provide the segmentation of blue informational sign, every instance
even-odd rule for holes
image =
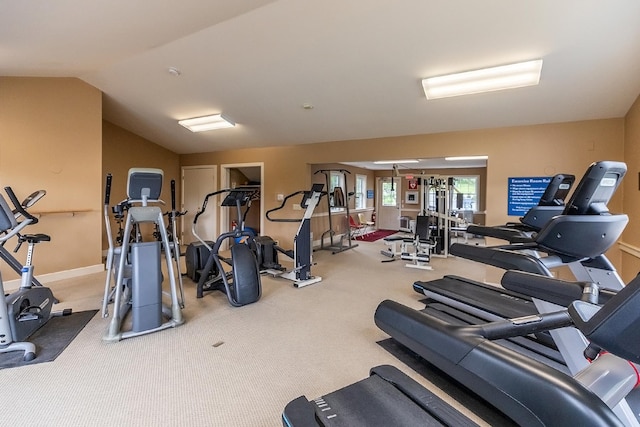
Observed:
[[[531,207],[536,206],[551,180],[551,177],[510,177],[508,180],[508,215],[513,216],[523,216]]]
[[[373,199],[374,197],[374,190],[367,190],[367,199]]]

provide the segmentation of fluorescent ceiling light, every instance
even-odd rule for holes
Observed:
[[[422,79],[422,83],[427,99],[434,99],[514,88],[535,85],[539,83],[543,60],[539,59],[525,62],[489,68]]]
[[[193,132],[200,132],[218,129],[233,127],[236,125],[227,119],[221,114],[216,114],[214,115],[187,119],[178,121],[179,124]]]
[[[396,164],[415,163],[419,163],[419,160],[414,159],[410,159],[406,160],[391,160],[375,161],[372,163],[380,165],[385,164]]]
[[[449,157],[445,157],[446,162],[447,161],[454,161],[475,160],[487,160],[489,156],[483,155],[479,156],[465,156]]]

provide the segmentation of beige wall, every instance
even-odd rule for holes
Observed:
[[[278,194],[288,194],[309,187],[311,182],[309,165],[305,162],[299,162],[297,151],[291,159],[288,152],[277,148],[264,148],[262,149],[250,149],[182,155],[180,157],[180,166],[209,165],[218,165],[218,173],[221,174],[221,164],[264,163],[264,192],[262,196],[264,200],[265,211],[281,205],[276,198]],[[262,233],[280,241],[283,247],[289,248],[296,229],[291,223],[270,223],[265,220],[265,229]],[[217,181],[222,183],[222,178],[219,174]]]
[[[34,212],[43,212],[37,225],[25,229],[25,233],[44,233],[51,235],[51,241],[37,245],[34,256],[35,274],[41,274],[101,264],[101,206],[100,189],[101,185],[102,115],[101,91],[75,78],[24,78],[0,77],[0,181],[3,186],[11,186],[21,200],[36,189],[46,189],[47,195],[30,210]],[[17,275],[1,262],[0,269],[5,280],[17,279]],[[23,263],[26,255],[26,244],[16,257]],[[15,242],[7,243],[7,249],[13,250]]]
[[[640,202],[635,194],[638,189],[638,166],[640,158],[640,107],[637,101],[626,117],[622,118],[436,134],[251,149],[183,155],[177,155],[110,123],[102,121],[100,91],[79,80],[71,78],[22,78],[0,77],[0,179],[3,185],[12,185],[21,199],[37,188],[45,188],[49,193],[37,206],[37,211],[64,212],[43,214],[40,223],[31,231],[51,234],[53,242],[41,244],[36,253],[37,273],[42,274],[101,263],[102,234],[101,229],[104,176],[108,171],[114,175],[114,199],[123,198],[127,170],[131,167],[159,167],[165,171],[164,199],[169,202],[169,183],[171,179],[179,180],[180,166],[264,162],[265,209],[279,205],[275,196],[309,188],[312,181],[312,165],[411,157],[441,157],[451,155],[485,154],[489,156],[486,180],[486,224],[499,224],[511,219],[507,215],[507,178],[511,176],[531,176],[573,173],[580,177],[590,162],[601,160],[625,160],[630,168],[624,184],[624,207],[622,193],[617,194],[610,207],[612,211],[629,213],[630,225],[624,236],[624,242],[640,248],[637,219],[640,215]],[[297,227],[291,224],[266,222],[264,233],[279,239],[287,247]],[[635,256],[625,255],[625,271],[627,278],[636,274],[640,266]],[[620,269],[621,255],[614,250],[610,258]]]
[[[37,245],[34,261],[36,275],[98,265],[102,263],[102,251],[105,247],[102,214],[105,174],[110,171],[114,176],[113,201],[124,200],[126,189],[126,173],[130,167],[158,167],[165,171],[165,183],[162,197],[170,207],[170,179],[176,179],[179,199],[180,181],[179,156],[172,152],[112,124],[102,120],[102,95],[99,90],[77,79],[71,78],[22,78],[0,77],[0,181],[3,186],[11,186],[21,200],[36,189],[46,189],[47,195],[30,210],[41,213],[38,224],[25,230],[29,233],[41,232],[51,235],[51,241]],[[19,277],[9,268],[0,262],[0,270],[5,281]],[[23,263],[26,256],[26,245],[15,256]],[[15,244],[12,240],[6,245],[11,251]]]
[[[486,179],[486,224],[500,224],[515,218],[507,216],[507,178],[515,176],[548,176],[558,173],[572,173],[580,177],[591,162],[602,160],[623,160],[624,150],[624,118],[575,122],[424,135],[335,142],[181,155],[180,162],[183,166],[211,164],[254,162],[265,162],[265,209],[276,206],[276,193],[286,194],[309,186],[312,178],[311,165],[412,157],[423,158],[462,155],[489,155]],[[266,223],[264,233],[285,242],[292,237],[295,231],[282,224]],[[617,194],[610,206],[612,211],[622,212],[622,194]],[[619,251],[615,250],[609,255],[614,263],[620,265]]]
[[[640,147],[640,95],[625,117],[625,135],[624,158],[628,168],[627,174],[623,183],[624,205],[624,212],[629,216],[630,221],[622,237],[623,247],[629,252],[622,252],[622,278],[627,282],[636,276],[640,271]]]
[[[162,194],[161,198],[167,204],[162,207],[163,212],[171,210],[171,197],[170,186],[171,180],[176,180],[176,207],[180,210],[180,194],[181,182],[179,160],[179,156],[175,153],[109,122],[103,120],[102,124],[103,140],[101,158],[102,156],[102,176],[101,203],[104,203],[104,184],[107,173],[113,174],[110,205],[114,205],[126,198],[127,175],[130,168],[157,168],[162,169],[164,173]],[[112,225],[112,230],[116,231],[117,227],[111,215]],[[103,238],[102,249],[108,248],[107,241]]]

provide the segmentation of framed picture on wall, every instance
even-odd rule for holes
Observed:
[[[419,203],[418,198],[418,192],[416,191],[406,191],[405,196],[405,203],[408,204],[417,204]]]

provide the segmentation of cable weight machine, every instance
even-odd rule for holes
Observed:
[[[450,236],[452,229],[452,224],[464,223],[464,220],[451,214],[451,196],[457,191],[455,187],[455,178],[448,176],[430,176],[421,178],[421,211],[423,215],[427,215],[430,219],[431,237],[436,242],[432,255],[437,256],[445,257],[449,256]]]

